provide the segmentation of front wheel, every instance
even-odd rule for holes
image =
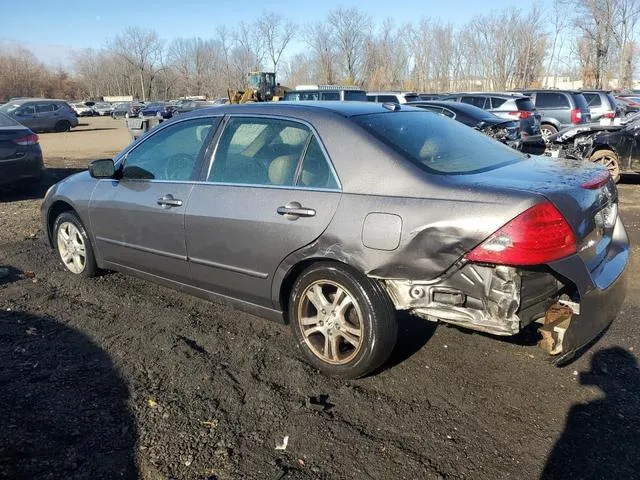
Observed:
[[[97,272],[97,267],[95,258],[91,244],[84,227],[82,223],[76,214],[72,212],[64,212],[56,218],[53,228],[54,242],[59,257],[66,269],[75,274],[90,277],[94,276]]]
[[[540,129],[540,132],[542,137],[546,144],[546,142],[548,142],[550,136],[555,134],[559,131],[558,130],[557,128],[550,124],[543,124]]]
[[[610,150],[598,150],[589,158],[592,162],[600,164],[606,167],[615,183],[617,183],[620,179],[620,167],[619,160],[617,155],[614,151]]]
[[[297,279],[292,290],[289,303],[289,320],[299,347],[306,358],[312,365],[326,374],[346,378],[359,378],[377,369],[387,360],[395,345],[397,337],[397,327],[394,309],[386,293],[379,284],[356,271],[337,263],[323,262],[308,267]]]

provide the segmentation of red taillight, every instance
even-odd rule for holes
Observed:
[[[615,112],[613,111],[606,111],[608,112],[604,112],[603,117],[604,118],[614,119],[615,117]]]
[[[571,123],[576,124],[580,123],[582,119],[582,112],[578,109],[572,109],[571,112]]]
[[[481,244],[466,255],[466,259],[476,262],[507,265],[536,265],[548,263],[575,253],[577,251],[575,235],[564,217],[549,201],[532,207],[519,215],[497,231]]]
[[[509,115],[517,117],[521,119],[525,119],[530,118],[533,114],[533,112],[529,111],[524,111],[518,110],[520,111],[514,111],[508,112]]]
[[[607,184],[610,179],[610,175],[609,171],[603,171],[598,175],[594,178],[588,181],[581,184],[581,188],[586,189],[594,190],[599,188]]]
[[[22,146],[33,145],[37,144],[39,140],[38,136],[35,134],[31,134],[26,136],[18,138],[13,140],[14,142],[15,143]]]

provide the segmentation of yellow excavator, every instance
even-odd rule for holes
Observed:
[[[248,89],[244,90],[236,90],[228,89],[228,93],[229,103],[234,104],[257,102],[278,101],[284,94],[289,88],[281,86],[276,83],[276,77],[274,72],[250,72],[247,76]]]

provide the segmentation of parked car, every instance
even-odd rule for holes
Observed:
[[[215,105],[222,105],[229,104],[229,98],[227,97],[219,97],[221,98],[217,98],[211,102]]]
[[[616,96],[615,98],[617,106],[621,111],[621,117],[629,117],[634,115],[640,111],[640,99],[635,99],[632,97]]]
[[[470,127],[474,128],[499,141],[513,148],[522,149],[522,144],[520,130],[520,122],[517,120],[506,120],[495,115],[487,111],[469,104],[447,101],[421,101],[417,102],[412,102],[407,105],[416,107],[430,111],[453,119]]]
[[[602,164],[608,169],[614,181],[618,182],[622,172],[640,172],[640,118],[628,117],[621,125],[608,125],[591,124],[575,126],[561,131],[551,137],[547,148],[546,155],[557,157],[572,158],[586,160]]]
[[[469,104],[488,111],[502,118],[514,120],[519,119],[523,141],[531,141],[534,145],[540,143],[537,137],[541,134],[540,127],[540,116],[530,98],[521,94],[492,92],[489,93],[477,92],[471,93],[457,93],[446,96],[442,100],[454,101]]]
[[[439,100],[447,96],[447,94],[439,93],[419,93],[418,96],[419,96],[419,100],[427,101],[434,100]]]
[[[0,113],[0,187],[23,185],[25,182],[34,183],[39,183],[44,171],[44,166],[42,153],[37,135],[27,127],[19,123],[4,113]]]
[[[286,92],[282,100],[287,101],[367,101],[366,92],[358,87],[334,85],[302,85],[295,88],[297,89]]]
[[[406,311],[430,321],[439,321],[498,335],[513,335],[529,324],[546,319],[541,346],[558,362],[566,361],[610,324],[623,303],[630,249],[624,225],[617,214],[618,193],[606,170],[597,165],[523,155],[461,124],[420,109],[365,102],[265,103],[206,108],[167,120],[113,158],[91,162],[89,170],[66,178],[49,190],[42,204],[45,232],[67,271],[89,277],[100,268],[126,272],[291,325],[296,344],[310,363],[327,374],[357,378],[380,368],[392,351],[397,337],[396,311]]]
[[[160,117],[164,119],[168,119],[172,117],[174,112],[176,108],[175,105],[170,104],[165,102],[154,102],[145,105],[139,110],[138,115],[142,117]]]
[[[113,106],[111,113],[111,117],[114,119],[121,117],[125,117],[126,115],[129,111],[131,107],[131,102],[121,102],[123,103],[118,103]]]
[[[531,97],[537,110],[541,116],[541,135],[546,139],[551,135],[556,133],[560,130],[574,125],[587,123],[591,123],[591,114],[586,100],[580,91],[568,90],[523,90],[521,92]]]
[[[135,102],[137,103],[133,103],[129,104],[129,108],[127,112],[125,113],[125,117],[130,118],[134,118],[138,117],[140,112],[147,105],[143,102]]]
[[[388,92],[367,92],[366,95],[367,101],[374,102],[383,103],[387,102],[401,104],[418,101],[420,98],[418,94],[414,92],[396,92],[390,91]]]
[[[52,131],[59,132],[65,132],[78,125],[78,120],[76,115],[72,108],[64,100],[59,100],[32,98],[23,98],[0,106],[0,111],[10,116],[33,131],[38,132]]]
[[[110,116],[114,107],[111,104],[107,103],[96,103],[92,107],[96,115],[103,116]]]
[[[582,93],[586,100],[591,114],[591,122],[597,122],[606,123],[612,125],[616,117],[622,116],[617,106],[616,101],[610,91],[598,90],[590,90],[592,91],[583,90]]]
[[[82,102],[79,102],[70,104],[72,108],[78,117],[94,116],[95,112],[92,106],[87,105]]]
[[[184,102],[179,105],[176,105],[173,111],[173,115],[183,114],[197,109],[205,108],[217,105],[211,102],[205,101],[187,101],[189,102]]]

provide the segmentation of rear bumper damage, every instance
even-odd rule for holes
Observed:
[[[506,266],[487,266],[470,263],[463,264],[444,277],[429,281],[398,279],[381,279],[397,310],[406,310],[429,321],[444,322],[470,329],[503,336],[516,334],[524,327],[533,322],[541,323],[539,346],[559,364],[570,357],[600,335],[612,322],[619,312],[625,297],[627,280],[626,269],[629,259],[628,237],[619,218],[606,256],[598,266],[589,271],[577,254],[540,269],[525,270]]]

